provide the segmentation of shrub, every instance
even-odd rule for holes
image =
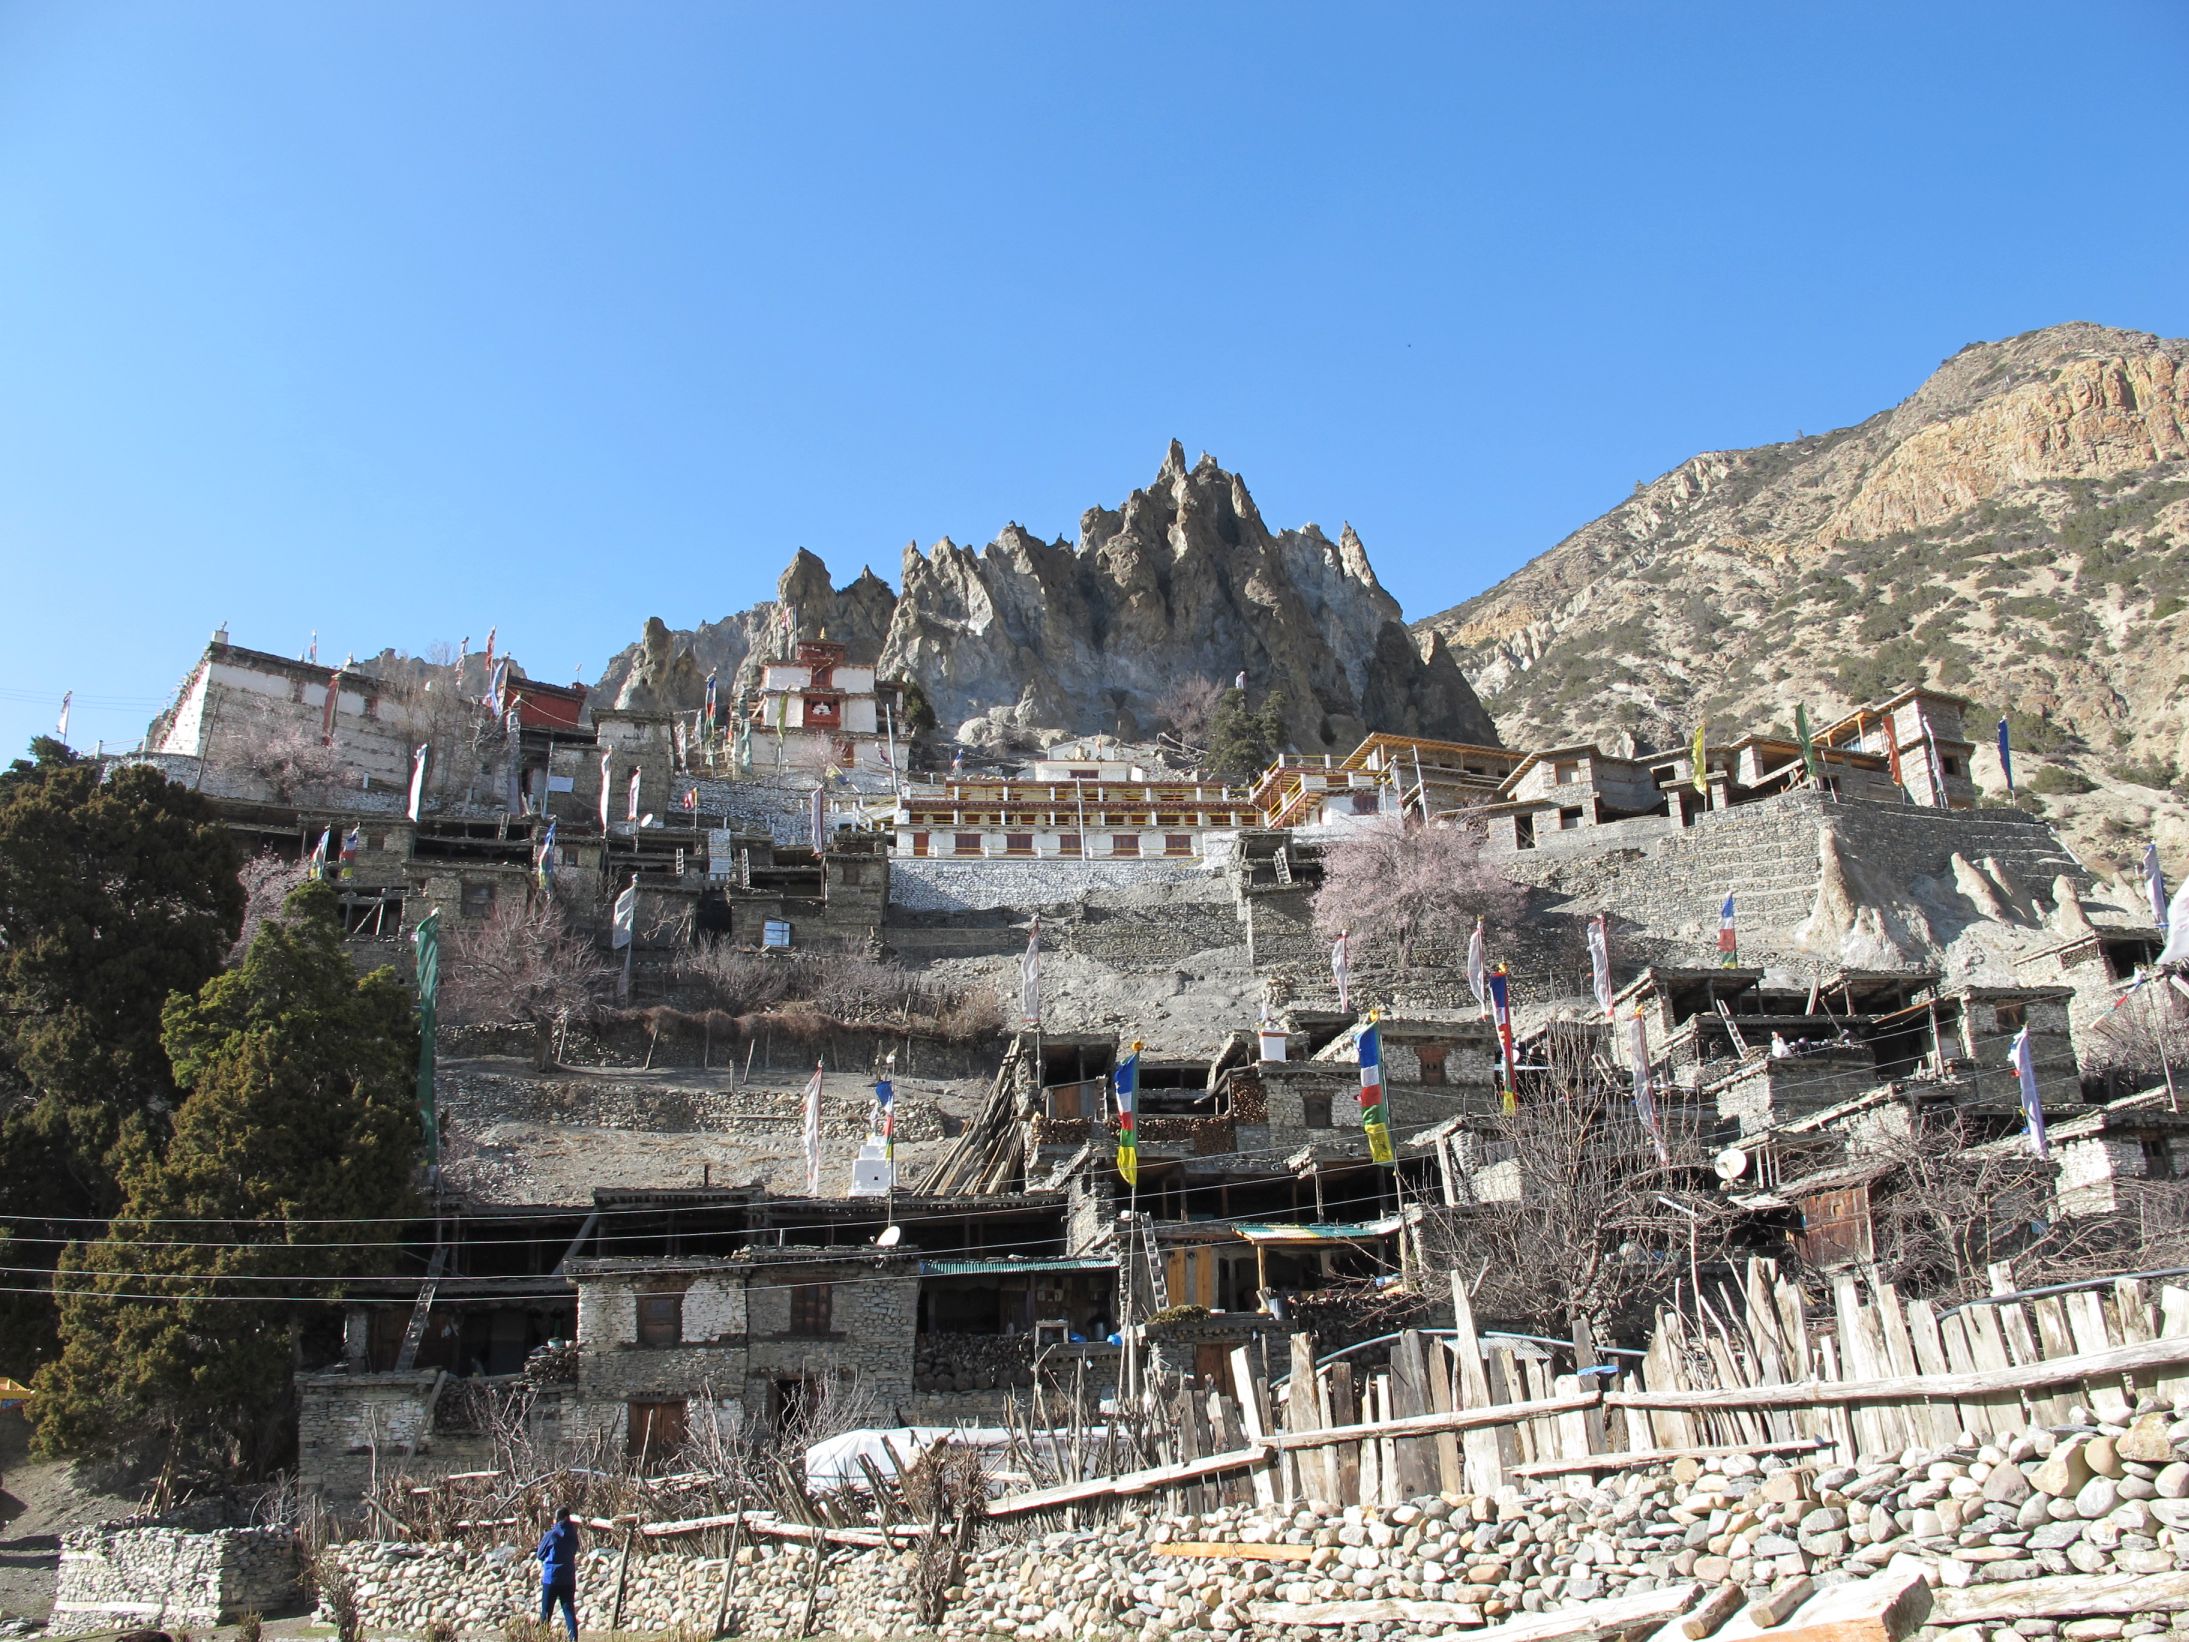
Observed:
[[[2177,767],[2170,761],[2157,758],[2142,760],[2125,760],[2111,765],[2107,771],[2114,779],[2131,784],[2160,789],[2171,787],[2178,777]]]
[[[2022,784],[2029,793],[2045,795],[2078,794],[2094,790],[2095,783],[2075,769],[2058,765],[2046,765]]]
[[[235,1642],[261,1642],[263,1623],[262,1615],[253,1609],[241,1615],[237,1621]]]

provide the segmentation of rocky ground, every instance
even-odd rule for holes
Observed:
[[[0,1636],[7,1635],[6,1621],[44,1622],[52,1605],[59,1554],[59,1536],[65,1530],[127,1516],[137,1510],[137,1495],[116,1480],[73,1462],[33,1461],[28,1458],[28,1429],[20,1412],[0,1413]]]

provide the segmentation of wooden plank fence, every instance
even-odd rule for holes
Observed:
[[[992,1503],[991,1514],[1008,1517],[1108,1498],[1176,1491],[1198,1503],[1310,1498],[1373,1506],[1434,1492],[1491,1492],[1519,1478],[1590,1477],[1680,1458],[1773,1452],[1844,1464],[2041,1423],[2061,1424],[2074,1404],[2119,1421],[2149,1391],[2169,1400],[2189,1393],[2189,1288],[2122,1280],[2061,1295],[2014,1299],[2009,1271],[1992,1270],[1993,1297],[1945,1312],[1871,1278],[1841,1277],[1822,1315],[1810,1315],[1797,1288],[1762,1260],[1690,1311],[1661,1314],[1643,1353],[1615,1371],[1582,1330],[1571,1355],[1577,1373],[1558,1373],[1543,1347],[1480,1333],[1456,1284],[1454,1331],[1398,1335],[1385,1370],[1349,1358],[1318,1364],[1312,1335],[1291,1337],[1288,1374],[1267,1383],[1257,1351],[1241,1348],[1230,1356],[1230,1395],[1212,1390],[1201,1409],[1172,1391],[1160,1403],[1166,1417],[1147,1421],[1160,1463],[1015,1494]]]

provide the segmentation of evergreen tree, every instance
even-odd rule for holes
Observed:
[[[105,1237],[62,1263],[61,1354],[38,1374],[37,1442],[44,1453],[140,1453],[164,1463],[169,1477],[237,1468],[259,1475],[288,1453],[289,1377],[306,1326],[331,1321],[324,1301],[341,1296],[344,1279],[392,1271],[401,1218],[418,1210],[411,1183],[418,1150],[412,1095],[417,1039],[410,997],[389,968],[358,979],[341,943],[334,891],[314,882],[292,892],[281,917],[262,925],[242,964],[165,1010],[163,1041],[184,1098],[164,1153],[125,1140],[124,1204]]]
[[[118,1205],[120,1152],[158,1145],[178,1095],[161,1042],[161,1012],[172,992],[193,993],[216,973],[236,934],[243,908],[237,845],[204,799],[148,767],[120,768],[111,778],[52,738],[38,738],[31,755],[0,773],[0,1218],[0,1252],[13,1267],[52,1267],[57,1239],[78,1234],[74,1219],[105,1216]],[[0,1295],[1,1372],[25,1373],[51,1344],[53,1311],[44,1296]]]
[[[1235,688],[1226,691],[1209,716],[1209,769],[1228,785],[1249,784],[1282,750],[1286,737],[1283,693],[1270,691],[1259,710],[1250,706],[1246,690]]]

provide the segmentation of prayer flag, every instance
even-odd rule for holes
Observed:
[[[333,742],[341,688],[341,674],[338,668],[331,674],[326,687],[322,719],[322,744],[331,746]]]
[[[1805,772],[1809,781],[1813,784],[1819,783],[1820,777],[1818,758],[1806,715],[1805,704],[1796,703],[1796,733]]]
[[[600,788],[599,811],[601,827],[605,836],[609,828],[611,803],[613,750],[602,752],[600,768]]]
[[[1507,1114],[1517,1110],[1515,1085],[1516,1053],[1510,1006],[1510,979],[1505,965],[1501,963],[1489,976],[1492,1016],[1498,1032],[1503,1076],[1501,1103]]]
[[[893,1083],[889,1074],[893,1070],[894,1056],[892,1055],[885,1066],[884,1075],[876,1079],[875,1090],[876,1116],[877,1127],[884,1146],[885,1157],[891,1165],[891,1179],[893,1179],[895,1121]]]
[[[507,710],[508,665],[506,659],[494,665],[490,672],[489,688],[485,699],[486,703],[497,717],[503,716]]]
[[[324,829],[312,851],[307,864],[308,876],[316,879],[324,876],[332,844],[331,826]]]
[[[1467,979],[1483,1017],[1488,1015],[1488,1002],[1486,964],[1486,943],[1484,919],[1478,916],[1474,930],[1470,938],[1467,956]]]
[[[2155,841],[2148,844],[2142,861],[2148,895],[2157,926],[2163,934],[2169,927],[2168,900],[2161,861]]]
[[[613,907],[611,937],[611,949],[618,950],[631,947],[634,939],[637,886],[634,878],[633,882],[618,894]]]
[[[953,776],[962,775],[963,769],[963,753],[962,748],[954,751],[951,763],[951,772]]]
[[[1890,778],[1896,788],[1902,787],[1904,781],[1897,727],[1893,719],[1888,716],[1884,725]]]
[[[1037,914],[1031,922],[1028,944],[1022,956],[1020,967],[1022,1021],[1025,1026],[1038,1028],[1042,1019],[1040,967],[1040,921]]]
[[[1369,1021],[1360,1032],[1356,1043],[1360,1083],[1359,1101],[1361,1118],[1372,1162],[1385,1165],[1393,1164],[1393,1151],[1386,1109],[1380,1047],[1380,1034],[1375,1015],[1372,1011]]]
[[[2037,1083],[2029,1031],[2025,1025],[2017,1034],[2012,1043],[2011,1062],[2016,1072],[2032,1150],[2041,1160],[2050,1158],[2044,1117]]]
[[[1338,994],[1338,1007],[1341,1012],[1349,1012],[1351,1008],[1350,981],[1349,933],[1342,931],[1331,947],[1330,960],[1331,968]]]
[[[414,823],[421,819],[422,804],[430,743],[419,745],[414,752],[413,767],[408,797],[407,816]]]
[[[1648,1048],[1645,1010],[1638,1005],[1627,1023],[1626,1034],[1633,1079],[1633,1099],[1639,1116],[1649,1135],[1660,1164],[1669,1164],[1670,1158],[1654,1099],[1650,1057]]]
[[[1694,733],[1691,756],[1691,783],[1697,792],[1707,795],[1709,789],[1706,742],[1706,725],[1699,723]]]
[[[354,826],[345,834],[340,847],[340,871],[342,877],[347,878],[352,874],[362,843],[361,829]]]
[[[417,1101],[429,1162],[438,1160],[438,1130],[434,1085],[438,979],[438,909],[433,909],[420,920],[414,932],[416,958],[415,969],[419,1001],[420,1045],[417,1081]]]
[[[821,1111],[823,1076],[823,1063],[817,1062],[816,1067],[805,1088],[803,1115],[803,1139],[806,1173],[806,1189],[809,1196],[819,1196],[821,1184]]]
[[[1118,1115],[1117,1122],[1116,1163],[1120,1176],[1130,1186],[1137,1186],[1137,1148],[1135,1126],[1135,1110],[1140,1042],[1136,1039],[1130,1051],[1117,1064],[1113,1076]]]
[[[2007,788],[2011,795],[2016,791],[2011,758],[2009,723],[2005,716],[2001,716],[1997,722],[1997,741],[2002,770]]]
[[[1729,968],[1738,967],[1738,952],[1734,893],[1729,891],[1721,906],[1718,948],[1720,967]]]
[[[812,845],[817,854],[825,852],[827,844],[827,816],[825,795],[821,787],[817,786],[812,793],[809,819]]]
[[[1248,688],[1248,680],[1246,671],[1242,670],[1237,673],[1235,680],[1235,688],[1243,692]]]
[[[1604,915],[1600,914],[1588,921],[1586,935],[1594,990],[1598,1006],[1609,1015],[1613,1012],[1614,987],[1608,948],[1608,934]]]
[[[704,720],[706,726],[710,729],[715,725],[717,714],[718,690],[718,676],[716,670],[710,669],[706,677],[705,685]]]
[[[2169,905],[2166,922],[2166,941],[2156,963],[2162,967],[2189,964],[2189,878],[2176,888]]]
[[[635,765],[631,771],[627,783],[626,806],[626,820],[635,823],[640,819],[641,785],[641,768]]]
[[[736,759],[739,772],[748,775],[752,769],[751,726],[750,720],[741,718],[739,722],[736,745]]]
[[[538,881],[543,890],[552,893],[552,883],[555,864],[556,844],[556,822],[551,818],[541,842],[538,859],[536,866]]]
[[[64,692],[57,721],[57,736],[65,745],[67,741],[73,694],[72,690]]]

